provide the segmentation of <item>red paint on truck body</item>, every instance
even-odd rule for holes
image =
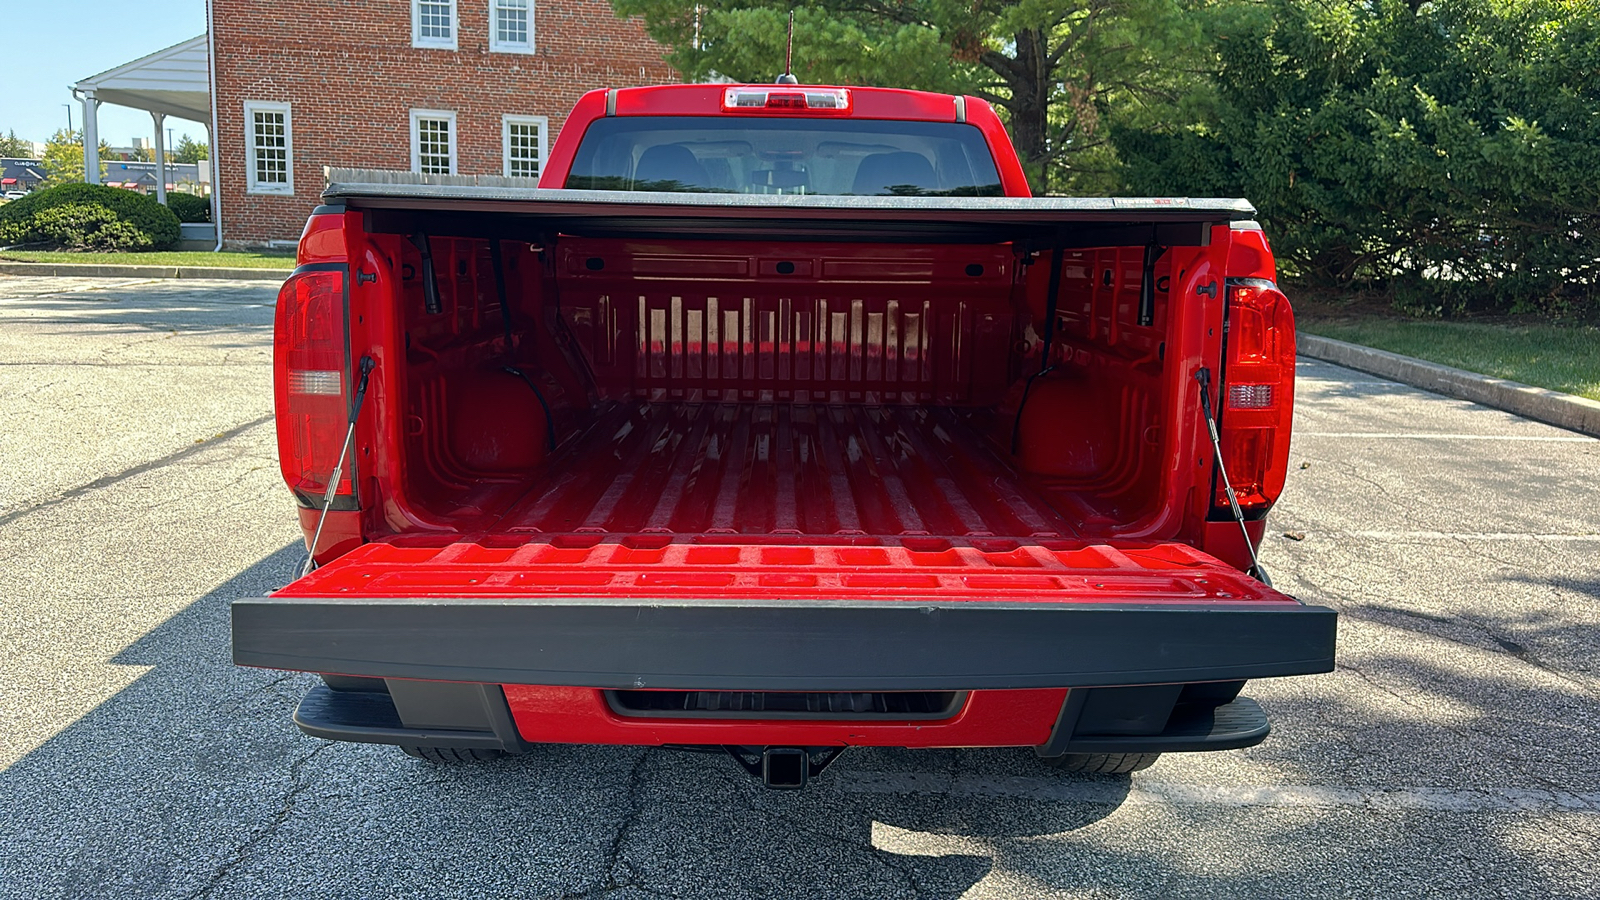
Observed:
[[[1047,740],[1068,691],[1058,690],[972,691],[952,718],[898,722],[878,718],[868,722],[804,721],[773,719],[697,719],[643,718],[619,715],[608,706],[601,691],[579,688],[509,685],[503,687],[520,735],[530,742],[639,745],[735,745],[882,746],[921,748],[1032,746]]]
[[[431,246],[445,312],[423,315],[417,249],[399,234],[367,234],[364,214],[354,211],[313,215],[300,241],[300,264],[346,264],[348,347],[376,362],[348,473],[359,508],[332,513],[315,558],[327,567],[283,589],[282,596],[703,596],[723,599],[831,596],[916,601],[1295,603],[1238,571],[1250,562],[1236,523],[1216,520],[1212,460],[1193,373],[1222,359],[1229,280],[1275,278],[1271,252],[1259,230],[1215,226],[1208,246],[1169,248],[1154,271],[1164,282],[1149,323],[1137,320],[1143,246],[1067,250],[1050,359],[1042,359],[1049,256],[1004,245],[883,245],[764,239],[738,242],[563,236],[555,248],[502,240],[516,340],[505,346],[486,240],[436,235]],[[517,730],[532,743],[935,746],[1036,746],[1049,738],[1067,690],[973,691],[950,719],[908,722],[653,718],[617,715],[596,689],[504,685]],[[587,127],[608,116],[720,116],[725,85],[674,85],[588,92],[574,108],[541,174],[541,188],[563,187]],[[1006,130],[986,101],[910,91],[851,87],[853,118],[968,123],[984,135],[1008,197],[1031,196]],[[1279,407],[1235,415],[1233,421],[1280,429],[1271,438],[1286,448],[1292,397],[1293,325],[1286,303],[1270,308],[1271,356],[1236,361],[1280,385]],[[537,361],[549,419],[503,366]],[[1263,474],[1275,500],[1285,460],[1274,456]],[[805,110],[759,109],[736,114],[803,117]],[[304,507],[298,517],[309,538],[319,516]],[[868,329],[878,328],[876,349],[861,349]]]

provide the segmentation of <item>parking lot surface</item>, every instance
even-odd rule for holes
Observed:
[[[1329,675],[1251,684],[1276,726],[1266,744],[1233,753],[1171,755],[1131,778],[1067,776],[1036,763],[1030,751],[852,751],[803,793],[768,792],[723,757],[634,748],[550,747],[520,758],[464,767],[434,767],[387,747],[331,744],[300,735],[289,716],[314,677],[234,668],[228,660],[228,602],[286,584],[302,546],[276,465],[270,406],[271,284],[0,277],[0,871],[0,897],[928,897],[1600,897],[1600,441],[1335,367],[1303,360],[1289,486],[1271,521],[1263,558],[1281,590],[1341,612],[1339,670]]]

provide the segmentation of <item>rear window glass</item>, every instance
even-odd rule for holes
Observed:
[[[617,117],[598,120],[588,127],[564,187],[578,189],[757,194],[895,196],[1001,196],[998,172],[980,132],[971,125],[957,123],[771,118],[659,117]]]

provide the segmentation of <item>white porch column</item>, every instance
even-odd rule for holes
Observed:
[[[155,131],[155,160],[157,168],[157,183],[156,190],[158,203],[167,205],[167,170],[163,128],[165,115],[151,110]]]
[[[97,111],[99,104],[92,91],[83,91],[83,116],[84,124],[83,131],[84,143],[85,181],[91,184],[101,184],[99,168]]]

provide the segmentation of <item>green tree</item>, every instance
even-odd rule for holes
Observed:
[[[1403,305],[1443,312],[1472,308],[1530,310],[1600,304],[1600,112],[1600,0],[1270,0],[1262,5],[1233,7],[1213,24],[1212,42],[1219,55],[1211,107],[1187,122],[1115,130],[1115,141],[1133,191],[1248,196],[1268,219],[1279,255],[1295,273],[1338,286],[1361,280],[1391,290]]]
[[[19,138],[13,128],[4,136],[0,136],[0,157],[13,158],[31,158],[33,150],[30,143]]]
[[[169,159],[174,162],[185,163],[197,163],[208,159],[209,149],[205,143],[192,140],[187,133],[179,138],[176,147],[169,150]]]
[[[43,187],[53,187],[58,185],[85,181],[82,131],[58,129],[46,144],[43,163],[48,175],[43,183]],[[110,157],[110,145],[102,140],[99,146],[102,161]],[[99,175],[103,179],[106,174],[106,165],[102,162]]]
[[[1199,20],[1185,13],[1209,0],[825,0],[795,10],[794,69],[801,82],[892,86],[976,95],[999,106],[1036,190],[1105,192],[1115,183],[1104,121],[1120,109],[1154,101],[1175,101],[1197,60]],[[769,82],[779,73],[784,57],[789,3],[776,0],[612,0],[619,15],[640,15],[651,35],[671,48],[667,60],[691,79],[723,76],[746,82]]]

